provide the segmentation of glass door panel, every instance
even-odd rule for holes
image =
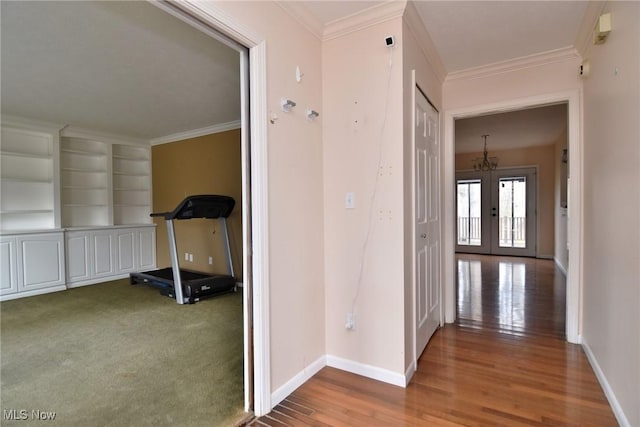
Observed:
[[[527,188],[526,177],[508,177],[506,178],[500,178],[498,183],[499,195],[499,206],[498,210],[499,226],[498,235],[500,247],[513,248],[526,248],[526,192]]]
[[[481,246],[481,182],[478,178],[477,180],[460,180],[457,184],[457,227],[458,245]]]
[[[456,251],[468,253],[489,253],[491,249],[491,238],[490,231],[491,227],[490,206],[490,199],[491,195],[488,174],[480,172],[457,172],[456,177]]]
[[[490,253],[498,255],[536,256],[536,168],[531,168],[495,170],[491,172],[491,249]]]

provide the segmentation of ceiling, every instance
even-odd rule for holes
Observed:
[[[515,149],[525,147],[549,145],[554,143],[567,130],[567,104],[561,104],[509,112],[455,120],[455,131],[456,153],[483,152],[483,140],[482,135],[488,134],[487,143],[487,148],[490,153],[497,150]]]
[[[146,2],[135,1],[117,2],[33,2],[1,1],[1,67],[2,113],[132,137],[150,139],[238,120],[240,116],[240,88],[239,53]]]
[[[37,2],[1,1],[1,84],[3,113],[145,139],[161,138],[173,134],[238,121],[240,116],[239,56],[236,52],[146,2],[51,1]],[[415,5],[439,53],[447,71],[452,72],[515,58],[567,47],[574,44],[587,3],[582,1],[416,1]],[[384,1],[302,1],[289,3],[303,9],[322,25],[326,26],[356,14],[385,6]],[[502,129],[508,121],[495,119],[490,130],[481,130],[482,124],[475,123],[469,132],[471,140],[479,140],[479,135],[491,132],[490,147],[500,142],[499,134],[511,135],[512,130]],[[534,126],[528,131],[535,133],[543,128],[557,129],[547,120],[547,126]],[[466,151],[466,141],[457,141]],[[539,123],[538,118],[532,117],[532,123]]]

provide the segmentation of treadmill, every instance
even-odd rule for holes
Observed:
[[[217,195],[196,195],[185,198],[172,212],[152,213],[151,217],[162,217],[166,220],[172,267],[144,272],[130,273],[130,281],[132,285],[141,283],[146,284],[159,288],[162,294],[176,299],[177,304],[192,304],[204,298],[213,296],[222,293],[237,290],[231,256],[229,238],[226,220],[231,213],[235,205],[235,201],[232,197]],[[184,269],[180,269],[173,220],[186,220],[195,218],[217,219],[221,225],[222,239],[225,251],[228,274],[224,275],[203,273]]]

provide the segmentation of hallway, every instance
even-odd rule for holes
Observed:
[[[565,338],[566,288],[566,278],[551,260],[519,257],[503,257],[467,254],[456,254],[458,284],[457,309],[458,324],[463,327],[489,329],[517,335],[543,335]]]
[[[418,369],[406,389],[393,386],[332,368],[326,367],[279,404],[270,414],[255,421],[252,425],[280,426],[285,425],[345,425],[389,426],[412,425],[437,426],[549,426],[553,425],[616,426],[616,421],[602,390],[581,347],[564,340],[564,277],[551,261],[526,258],[495,257],[458,254],[458,323],[441,328],[435,333],[418,363]]]

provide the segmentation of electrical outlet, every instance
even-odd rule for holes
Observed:
[[[185,261],[189,261],[189,253],[185,253]]]
[[[356,328],[356,320],[355,315],[353,312],[349,312],[348,314],[347,312],[345,327],[348,330],[355,330]]]
[[[213,264],[213,257],[211,256],[209,256],[208,260],[208,264],[211,265]]]
[[[193,262],[193,254],[189,254],[189,262]]]

